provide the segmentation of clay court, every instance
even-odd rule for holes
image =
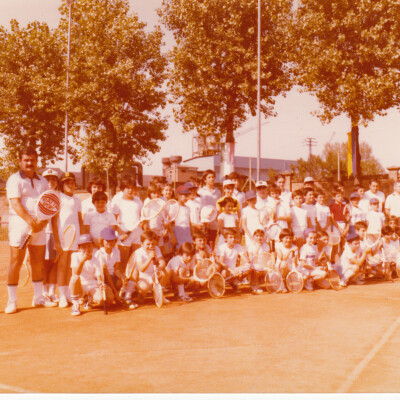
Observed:
[[[189,304],[174,302],[159,310],[150,302],[138,309],[130,311],[114,309],[106,317],[101,310],[91,310],[78,317],[70,317],[70,309],[31,309],[33,290],[31,285],[19,290],[19,313],[5,316],[6,294],[5,277],[8,255],[7,242],[0,242],[1,261],[0,322],[2,337],[0,345],[0,391],[4,393],[49,392],[77,393],[131,393],[186,392],[190,393],[249,392],[255,393],[378,392],[400,392],[398,347],[400,343],[400,280],[393,282],[379,282],[362,286],[352,286],[339,292],[327,291],[303,292],[299,294],[252,295],[245,289],[242,295],[238,296],[229,291],[223,299],[215,300],[204,294],[196,302]]]

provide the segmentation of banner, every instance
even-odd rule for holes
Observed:
[[[347,164],[348,174],[348,178],[352,175],[359,180],[361,173],[360,163],[359,138],[359,130],[358,126],[353,126],[351,132],[348,133],[348,160]]]

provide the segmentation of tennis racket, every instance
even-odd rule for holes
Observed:
[[[281,288],[283,283],[283,279],[281,274],[275,270],[271,270],[267,272],[265,276],[265,286],[268,293],[277,293]]]
[[[303,290],[304,282],[302,274],[296,269],[293,269],[287,274],[286,279],[286,285],[288,289],[291,293],[299,293]]]
[[[31,274],[29,262],[29,254],[30,253],[26,252],[25,257],[19,272],[19,276],[18,287],[21,288],[26,286],[30,280]]]
[[[342,287],[340,283],[340,278],[338,274],[332,267],[330,263],[328,261],[327,266],[328,264],[327,274],[327,278],[332,289],[338,291],[342,289]]]
[[[165,225],[169,224],[175,220],[179,213],[180,206],[176,199],[171,199],[166,202],[164,207],[165,219]]]
[[[272,244],[272,251],[275,252],[275,242],[278,241],[279,241],[279,237],[282,230],[281,226],[279,224],[275,223],[274,223],[270,225],[267,230],[267,236],[271,242]]]
[[[159,271],[155,270],[154,277],[153,282],[154,280],[153,287],[153,295],[155,303],[158,308],[161,308],[163,304],[163,292],[161,284],[159,283],[158,276],[158,272]]]
[[[105,264],[103,264],[102,267],[102,275],[103,279],[102,290],[103,304],[104,310],[104,314],[106,315],[108,314],[107,303],[106,285],[105,277],[104,268],[106,268]]]
[[[207,206],[202,207],[200,213],[200,217],[201,223],[210,223],[214,221],[217,217],[218,213],[217,208],[211,205],[205,205]]]
[[[75,240],[76,233],[76,229],[74,225],[68,225],[64,230],[62,237],[62,246],[64,250],[62,251],[69,251],[71,248]],[[55,261],[56,263],[61,255],[61,252],[56,255]]]
[[[39,198],[36,205],[35,213],[37,221],[45,220],[49,220],[59,212],[61,204],[58,192],[53,190],[49,190],[42,193]],[[33,233],[32,227],[29,231],[19,247],[19,249],[24,249],[27,245]]]
[[[378,244],[381,237],[381,233],[380,232],[372,233],[368,233],[367,231],[366,235],[365,240],[367,246],[371,248],[373,248]]]
[[[339,232],[335,231],[333,231],[333,227],[331,225],[331,228],[327,231],[329,239],[329,240],[328,244],[331,246],[335,246],[339,244],[341,239]]]
[[[207,285],[209,294],[213,298],[220,298],[224,295],[225,291],[225,281],[223,277],[220,273],[217,272],[212,275],[208,281]]]
[[[211,277],[212,276],[213,276],[216,271],[216,267],[214,262],[210,259],[200,259],[197,263],[194,269],[193,274],[193,279],[198,282],[202,284],[208,282]]]
[[[275,263],[275,258],[273,254],[264,252],[262,253],[257,255],[252,259],[251,264],[252,268],[257,271],[265,271],[269,268],[273,267]]]

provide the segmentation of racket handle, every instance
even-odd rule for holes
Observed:
[[[31,237],[33,232],[32,228],[31,228],[27,235],[24,239],[24,240],[19,247],[20,250],[26,248],[27,245]]]
[[[103,298],[104,310],[104,314],[106,315],[108,314],[107,305],[106,290],[105,283],[104,281],[102,290]]]

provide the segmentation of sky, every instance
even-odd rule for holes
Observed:
[[[268,119],[267,123],[262,126],[261,145],[261,157],[295,160],[301,157],[306,158],[308,154],[308,147],[304,145],[307,137],[315,138],[317,144],[313,149],[313,154],[320,154],[325,143],[330,140],[343,142],[347,140],[347,133],[351,128],[349,120],[344,116],[335,118],[330,124],[324,125],[311,113],[319,108],[317,100],[307,93],[300,93],[295,88],[284,97],[277,98],[275,108],[278,115]],[[360,127],[360,141],[366,141],[372,146],[374,154],[385,167],[400,165],[400,158],[395,149],[400,149],[400,112],[395,109],[390,109],[385,117],[378,117],[366,127]],[[8,28],[11,19],[15,19],[23,26],[32,21],[36,20],[46,22],[53,28],[57,26],[59,19],[58,8],[61,4],[61,0],[0,0],[0,24]],[[150,156],[149,160],[144,163],[144,174],[161,175],[162,170],[161,158],[173,155],[182,155],[184,160],[192,157],[192,133],[183,133],[181,125],[174,122],[171,107],[164,111],[170,117],[166,140],[160,144],[161,148],[160,152]],[[255,118],[251,118],[237,131],[251,131],[237,137],[236,151],[235,155],[256,157],[257,151],[257,123]],[[141,20],[147,23],[150,29],[159,22],[156,10],[161,4],[162,0],[130,0],[132,11],[136,12]],[[171,34],[167,32],[165,37],[166,49],[172,48],[173,42]],[[70,171],[78,170],[78,166],[70,166]],[[343,153],[342,158],[347,157]]]

